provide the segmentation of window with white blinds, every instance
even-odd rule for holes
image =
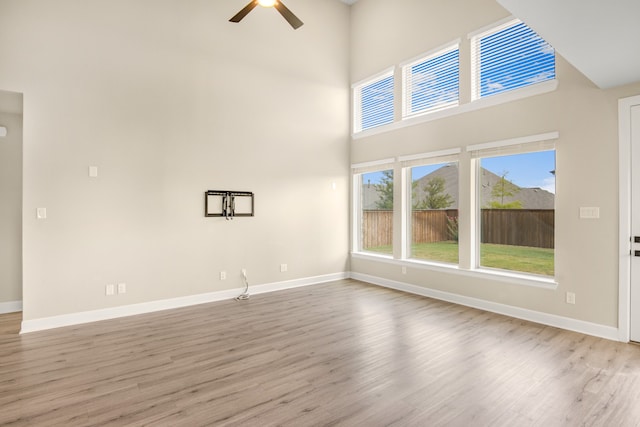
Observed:
[[[369,129],[388,124],[393,123],[394,119],[394,80],[393,69],[392,69],[375,78],[359,84],[354,85],[354,110],[355,114],[354,127],[354,132],[358,132]]]
[[[407,64],[403,65],[403,93],[404,97],[403,112],[403,117],[408,117],[413,115],[442,109],[458,105],[459,101],[459,41],[454,44],[442,49]]]
[[[473,100],[542,82],[555,79],[555,51],[546,41],[520,20],[514,19],[485,31],[470,36],[471,42],[473,72],[472,77],[472,84]]]

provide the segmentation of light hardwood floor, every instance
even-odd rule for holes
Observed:
[[[144,426],[269,426],[273,425],[412,426],[640,426],[640,346],[613,342],[373,286],[350,280],[255,296],[246,302],[228,301],[18,336],[19,315],[0,316],[0,425],[5,426]]]

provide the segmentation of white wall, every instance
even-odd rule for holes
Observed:
[[[7,128],[7,137],[0,137],[0,314],[4,311],[14,311],[22,298],[22,205],[22,115],[12,112],[2,112],[2,101],[0,101],[0,126]],[[0,99],[5,95],[0,91]],[[7,310],[2,309],[4,306]]]
[[[368,137],[353,140],[351,146],[352,163],[357,163],[403,155],[432,151],[555,131],[561,132],[557,144],[556,261],[557,290],[551,290],[410,267],[404,276],[399,266],[365,259],[352,259],[352,271],[450,293],[607,326],[616,327],[618,318],[618,171],[617,98],[640,93],[640,83],[606,92],[598,88],[559,55],[557,61],[558,89],[550,93]],[[469,49],[466,34],[510,15],[493,0],[413,1],[361,0],[352,7],[351,80],[355,82],[458,38],[462,38],[461,57],[461,97],[469,100]],[[600,220],[581,220],[578,215],[580,206],[598,206],[602,215]],[[565,304],[566,291],[576,292],[576,305]]]
[[[338,1],[291,0],[286,3],[306,24],[294,32],[275,10],[256,8],[240,25],[227,22],[247,1],[117,0],[0,0],[0,88],[24,92],[24,316],[26,320],[241,287],[240,268],[246,268],[252,285],[347,271],[348,267],[348,44],[349,8]],[[256,217],[231,220],[204,218],[204,191],[209,189],[254,191],[256,195]],[[127,282],[128,293],[106,298],[105,284]],[[47,207],[48,220],[35,220],[37,207]],[[99,166],[99,178],[88,178],[88,166]],[[219,281],[220,270],[227,270],[228,280]],[[280,274],[280,263],[287,263],[290,271]]]

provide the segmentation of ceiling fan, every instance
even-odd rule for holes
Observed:
[[[294,29],[296,29],[303,25],[303,22],[294,14],[279,0],[253,0],[229,20],[231,22],[238,23],[250,12],[258,5],[265,7],[274,7]]]

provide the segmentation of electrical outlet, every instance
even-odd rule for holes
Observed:
[[[575,293],[571,292],[567,292],[566,295],[566,303],[569,304],[575,304],[576,302],[576,297]]]
[[[110,296],[116,295],[115,294],[115,285],[113,284],[107,284],[105,287],[105,295]]]
[[[221,271],[219,276],[220,278],[220,280],[226,280],[227,277],[226,272],[227,271]]]
[[[36,215],[37,219],[47,219],[47,209],[45,208],[37,208]]]
[[[280,272],[287,272],[288,270],[288,265],[286,264],[281,264],[280,267]]]
[[[122,294],[126,293],[126,283],[118,283],[117,290],[118,294]]]

